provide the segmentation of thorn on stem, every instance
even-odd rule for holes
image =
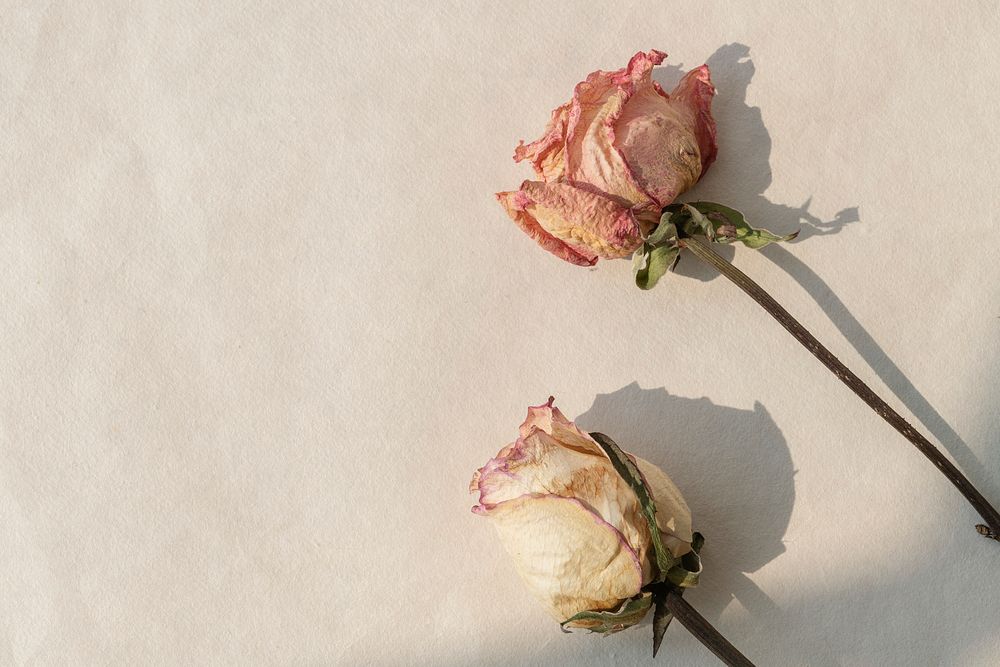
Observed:
[[[991,528],[984,524],[977,524],[976,527],[977,532],[983,536],[995,540],[1000,541],[1000,535],[994,532]]]

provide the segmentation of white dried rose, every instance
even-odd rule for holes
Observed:
[[[469,492],[479,492],[479,503],[472,512],[492,518],[504,545],[531,592],[546,605],[553,616],[562,623],[583,611],[616,610],[652,581],[662,580],[647,520],[638,496],[595,440],[563,416],[550,399],[546,404],[530,408],[517,441],[505,447],[474,475]],[[660,469],[641,458],[627,455],[636,465],[655,504],[656,520],[663,545],[677,558],[691,551],[692,534],[690,512],[678,489]],[[584,620],[567,622],[566,627],[593,627]],[[628,620],[628,625],[639,621],[649,605]]]

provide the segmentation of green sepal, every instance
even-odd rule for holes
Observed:
[[[752,227],[740,211],[718,203],[701,201],[683,204],[673,204],[665,208],[665,213],[671,214],[671,219],[679,231],[685,236],[703,235],[711,241],[723,244],[739,242],[752,249],[758,249],[775,242],[790,241],[798,235],[799,231],[783,236],[777,235],[765,229]]]
[[[704,215],[696,208],[690,205],[684,204],[684,211],[688,214],[690,223],[686,227],[691,234],[700,233],[704,234],[709,241],[717,241],[717,236],[716,227],[708,217]]]
[[[701,559],[697,553],[691,551],[681,557],[681,563],[670,569],[667,574],[667,581],[678,587],[685,588],[697,586],[702,569]]]
[[[658,569],[658,576],[652,582],[662,582],[669,572],[680,563],[680,559],[675,558],[663,543],[661,534],[656,519],[656,508],[654,500],[646,487],[640,471],[633,461],[606,435],[597,432],[593,432],[589,434],[607,455],[616,471],[634,491],[638,499],[648,526]]]
[[[636,285],[641,289],[646,290],[653,288],[665,273],[673,268],[679,256],[679,249],[677,245],[671,246],[666,245],[656,246],[645,245],[636,253],[641,253],[638,260],[634,259],[633,267]]]
[[[678,563],[668,571],[666,579],[672,584],[681,588],[693,587],[697,585],[702,571],[702,565],[699,552],[704,543],[704,537],[696,531],[693,535],[692,544],[692,550],[681,557]]]
[[[668,244],[677,245],[677,226],[671,222],[673,214],[670,210],[662,213],[659,223],[655,229],[645,240],[646,243],[653,246]]]
[[[583,628],[593,633],[609,634],[623,630],[641,621],[645,616],[652,604],[652,593],[644,592],[625,601],[618,610],[608,611],[584,611],[576,614],[559,625],[565,632],[569,632],[565,626],[570,623],[582,623],[587,625]]]
[[[633,269],[636,285],[644,290],[651,289],[667,271],[671,271],[679,258],[678,232],[676,226],[671,222],[672,212],[664,212],[657,227],[645,240],[643,244],[633,255]]]

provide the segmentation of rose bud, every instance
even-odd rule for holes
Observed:
[[[675,485],[660,469],[645,460],[622,452],[612,444],[621,464],[631,467],[647,503],[653,502],[658,536],[651,535],[651,515],[633,486],[624,478],[599,442],[564,417],[550,399],[546,404],[530,408],[517,441],[507,446],[475,473],[469,490],[480,494],[474,513],[492,518],[504,545],[526,585],[564,627],[598,629],[601,613],[617,614],[614,625],[598,631],[616,631],[640,621],[650,606],[649,594],[637,599],[645,585],[666,579],[658,563],[691,554],[693,537],[689,509]],[[657,547],[670,552],[658,556]]]
[[[654,50],[637,53],[625,68],[612,72],[596,71],[575,87],[573,99],[555,110],[542,138],[526,145],[521,141],[514,154],[515,161],[529,160],[542,183],[526,181],[518,192],[503,192],[496,195],[512,219],[544,248],[569,262],[591,266],[599,257],[616,258],[628,255],[642,245],[642,237],[659,221],[660,210],[697,182],[717,155],[716,131],[710,108],[715,91],[706,65],[689,72],[668,96],[651,77],[651,69],[667,56]]]

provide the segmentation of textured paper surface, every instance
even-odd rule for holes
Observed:
[[[719,160],[690,197],[723,200],[774,231],[804,230],[794,245],[729,253],[852,367],[939,441],[987,496],[1000,503],[1000,260],[996,236],[1000,20],[991,2],[941,3],[698,3],[535,3],[5,3],[0,11],[0,378],[0,664],[652,664],[649,624],[607,639],[564,635],[522,588],[488,521],[472,516],[466,486],[473,470],[514,437],[527,407],[553,394],[564,412],[668,470],[684,493],[706,542],[703,584],[687,598],[759,665],[993,665],[1000,654],[1000,548],[971,529],[978,518],[949,483],[736,289],[687,258],[649,294],[633,287],[627,260],[581,270],[545,254],[509,222],[491,195],[531,175],[509,158],[518,139],[533,139],[583,74],[622,66],[635,51],[659,47],[671,56],[655,77],[668,86],[685,70],[708,60],[718,89]],[[668,631],[658,665],[713,665],[715,660],[675,622]]]

